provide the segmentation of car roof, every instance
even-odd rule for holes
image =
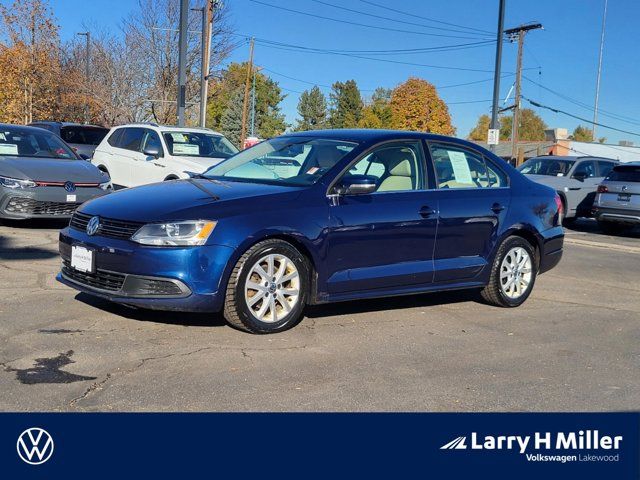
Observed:
[[[283,136],[312,136],[318,138],[322,138],[349,141],[358,142],[383,141],[397,139],[415,139],[417,136],[427,140],[437,140],[477,146],[470,142],[453,137],[423,132],[376,129],[330,129],[326,130],[317,130],[288,133]]]
[[[23,125],[0,123],[0,130],[4,129],[8,129],[26,132],[35,131],[39,133],[45,132],[49,134],[53,135],[51,132],[43,128],[34,126]]]
[[[625,166],[634,167],[640,167],[640,161],[633,161],[631,162],[621,162],[614,168],[623,167],[627,167]]]
[[[208,128],[200,127],[180,127],[169,125],[162,125],[150,122],[140,122],[138,123],[133,123],[120,125],[113,127],[117,129],[122,128],[129,128],[133,127],[144,128],[155,128],[160,130],[164,132],[198,132],[198,131],[212,134],[221,136],[225,136],[221,133]]]
[[[565,161],[576,161],[589,159],[609,161],[611,162],[618,163],[618,160],[613,159],[604,157],[590,156],[572,156],[550,155],[542,155],[535,157],[531,158],[531,160],[536,159],[545,159]]]
[[[95,128],[108,129],[100,125],[89,124],[85,124],[74,122],[49,121],[34,121],[30,124],[42,124],[51,125],[70,126],[87,127],[91,128]]]

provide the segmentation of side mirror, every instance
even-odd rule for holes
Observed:
[[[375,192],[378,186],[376,177],[365,175],[347,175],[335,186],[335,192],[340,195],[358,195],[369,194]]]
[[[578,172],[573,175],[573,178],[579,181],[584,182],[584,181],[587,177],[587,174],[584,172]]]
[[[147,156],[149,157],[153,157],[155,159],[159,158],[160,155],[160,151],[158,147],[152,146],[149,146],[145,147],[142,153]]]

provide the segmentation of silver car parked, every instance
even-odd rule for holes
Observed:
[[[636,225],[640,225],[640,161],[617,165],[598,187],[596,199],[594,203],[593,213],[601,229],[606,233],[614,234],[619,233]]]
[[[533,158],[523,163],[518,169],[522,173],[535,182],[548,186],[556,190],[563,203],[565,215],[565,223],[570,222],[579,217],[591,217],[593,204],[598,186],[615,166],[619,163],[616,160],[596,157],[554,156],[542,156]]]

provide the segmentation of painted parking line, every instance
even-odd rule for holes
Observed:
[[[623,252],[628,253],[635,253],[640,254],[640,247],[610,243],[597,242],[593,241],[570,237],[565,237],[565,243],[575,245],[588,247],[599,248],[610,250]]]

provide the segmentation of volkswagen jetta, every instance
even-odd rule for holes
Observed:
[[[503,307],[518,307],[530,295],[537,275],[554,267],[560,260],[563,246],[562,204],[554,190],[531,181],[491,153],[465,140],[421,133],[366,130],[339,130],[295,133],[265,141],[230,158],[197,177],[132,188],[84,204],[59,236],[63,264],[58,280],[75,289],[131,306],[182,311],[222,311],[230,324],[254,333],[278,332],[300,321],[305,305],[453,289],[479,289],[486,302]]]

